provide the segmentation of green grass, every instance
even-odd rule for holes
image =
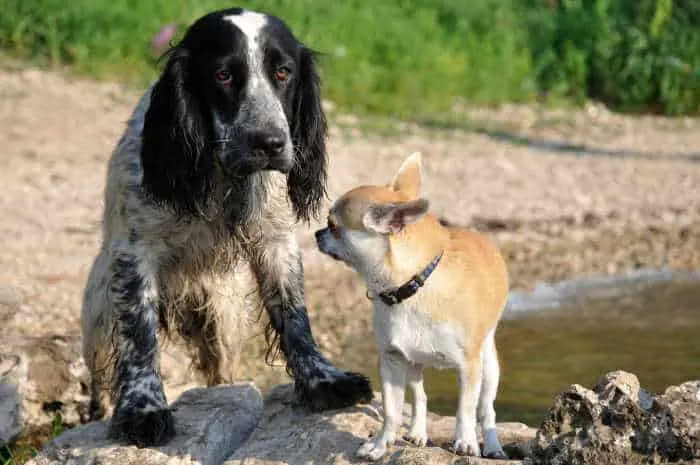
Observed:
[[[21,465],[27,462],[37,455],[38,449],[40,449],[44,443],[61,434],[67,427],[64,423],[61,414],[57,412],[54,417],[52,424],[46,427],[26,432],[12,445],[0,447],[0,465]]]
[[[616,109],[680,114],[697,112],[700,100],[700,2],[692,0],[398,0],[379,2],[352,0],[257,0],[234,2],[213,0],[5,0],[0,17],[0,48],[16,56],[51,66],[66,65],[75,72],[101,78],[124,79],[142,86],[156,76],[155,60],[150,51],[150,41],[163,25],[174,22],[188,24],[206,12],[235,5],[274,13],[283,18],[304,42],[324,53],[322,64],[326,96],[342,111],[410,119],[450,113],[458,102],[482,105],[510,102],[580,102],[590,98],[602,100]]]
[[[458,96],[466,95],[481,103],[504,101],[525,101],[532,97],[535,85],[530,79],[529,53],[524,46],[525,38],[513,32],[517,18],[508,1],[492,2],[432,1],[422,0],[387,2],[303,0],[292,2],[278,0],[238,1],[241,6],[275,13],[286,20],[302,40],[324,54],[322,61],[326,96],[344,110],[363,113],[379,113],[404,118],[425,112],[444,112],[449,110]],[[77,72],[97,77],[124,78],[143,84],[155,76],[154,60],[149,49],[150,41],[162,25],[172,22],[189,23],[199,16],[214,9],[231,6],[231,2],[219,0],[125,0],[117,1],[95,0],[8,0],[0,17],[0,47],[10,50],[14,55],[39,60],[46,64],[68,64]],[[499,75],[498,86],[493,83],[493,75]],[[501,27],[490,27],[497,22]]]

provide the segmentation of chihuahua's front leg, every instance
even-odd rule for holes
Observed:
[[[399,351],[384,351],[380,356],[380,374],[382,382],[382,395],[384,415],[383,427],[377,436],[363,444],[357,451],[357,456],[363,458],[376,461],[384,455],[389,445],[393,444],[397,431],[401,425],[405,392],[407,362]]]
[[[407,383],[411,392],[413,402],[412,409],[412,416],[410,428],[404,439],[413,444],[419,447],[425,446],[427,442],[427,397],[423,383],[423,366],[418,364],[410,363],[407,368]]]

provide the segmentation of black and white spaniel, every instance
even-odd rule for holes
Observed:
[[[192,351],[196,365],[209,385],[232,381],[231,366],[247,327],[263,307],[270,319],[266,329],[269,357],[281,349],[301,401],[314,411],[351,405],[371,399],[371,387],[367,377],[338,369],[321,354],[311,332],[305,304],[302,263],[293,228],[297,220],[307,220],[316,214],[325,195],[326,167],[326,120],[321,106],[319,78],[314,65],[314,53],[298,41],[284,23],[274,16],[236,8],[207,14],[190,26],[181,42],[168,51],[164,72],[139,102],[110,160],[106,186],[102,245],[89,274],[82,311],[83,352],[91,374],[91,418],[101,418],[108,403],[102,384],[111,377],[114,408],[109,434],[136,444],[154,445],[166,442],[174,433],[173,417],[168,409],[159,368],[158,332],[179,336]]]

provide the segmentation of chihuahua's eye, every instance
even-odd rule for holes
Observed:
[[[275,79],[280,82],[286,82],[289,78],[291,74],[291,70],[289,68],[282,66],[284,67],[279,67],[275,72]]]
[[[232,76],[230,72],[226,69],[220,69],[216,71],[215,76],[217,80],[221,83],[225,85],[229,85],[232,81]]]
[[[336,224],[330,219],[328,221],[328,228],[332,235],[335,239],[339,239],[340,237],[340,230]]]

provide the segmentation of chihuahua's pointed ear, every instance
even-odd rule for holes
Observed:
[[[428,212],[429,206],[429,201],[425,199],[418,199],[408,202],[379,204],[371,205],[365,213],[363,217],[363,224],[368,230],[383,234],[399,233],[406,225],[414,223],[421,219]]]
[[[405,193],[411,199],[417,199],[420,193],[422,176],[422,157],[420,152],[414,152],[405,159],[394,178],[392,182],[391,186],[394,191]]]

